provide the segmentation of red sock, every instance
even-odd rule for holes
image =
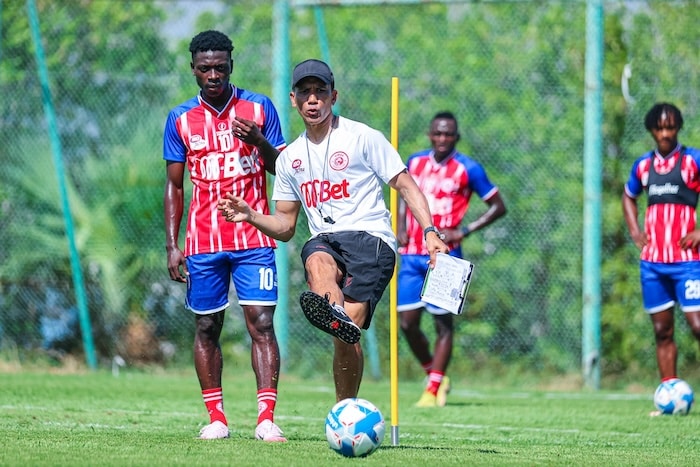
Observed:
[[[661,380],[662,383],[665,382],[672,380],[677,378],[677,376],[673,376],[669,377],[663,378]]]
[[[265,388],[263,389],[259,389],[257,393],[258,407],[258,424],[265,420],[274,421],[274,411],[277,399],[277,390],[273,388]]]
[[[227,421],[224,413],[223,402],[222,387],[202,390],[202,396],[210,417],[210,422],[219,421],[227,425]]]
[[[436,395],[439,387],[441,383],[444,376],[444,373],[436,371],[430,371],[428,379],[428,385],[426,390],[435,395]]]

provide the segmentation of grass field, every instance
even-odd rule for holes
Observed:
[[[250,368],[226,368],[227,375],[240,370],[240,377],[227,377],[224,382],[225,407],[232,431],[231,439],[210,441],[195,439],[199,429],[207,420],[193,372],[147,374],[135,371],[122,371],[117,377],[106,371],[71,374],[32,371],[0,373],[0,466],[78,465],[297,466],[357,465],[388,466],[521,466],[546,465],[619,466],[700,465],[700,411],[694,409],[687,417],[650,417],[652,388],[638,393],[574,391],[532,391],[515,388],[494,390],[456,382],[446,408],[422,409],[411,407],[422,391],[421,382],[400,384],[398,422],[391,420],[390,382],[364,381],[360,396],[374,402],[383,412],[388,426],[384,442],[378,451],[365,459],[345,459],[329,449],[324,436],[324,419],[334,400],[330,379],[322,381],[301,381],[288,377],[282,379],[275,419],[290,440],[285,444],[268,444],[253,440],[257,409]],[[398,429],[398,443],[394,446],[391,439],[392,425]]]

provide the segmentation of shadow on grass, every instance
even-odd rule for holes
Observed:
[[[453,402],[451,401],[446,404],[446,407],[481,407],[486,406],[486,404],[482,402]]]
[[[410,450],[433,451],[452,451],[454,448],[446,447],[441,447],[422,445],[400,445],[396,446],[392,445],[383,445],[378,449],[383,450]],[[475,451],[482,454],[502,454],[498,451],[493,449],[476,449]]]

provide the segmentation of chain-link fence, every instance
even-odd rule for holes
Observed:
[[[79,316],[60,190],[68,196],[97,353],[101,366],[118,354],[133,362],[181,362],[190,360],[193,318],[184,308],[184,288],[168,279],[165,260],[162,203],[166,168],[161,158],[162,128],[168,109],[198,92],[189,68],[188,40],[202,29],[218,29],[230,34],[235,44],[233,83],[272,96],[275,48],[273,37],[281,28],[269,2],[35,0],[58,129],[58,141],[51,139],[26,2],[2,1],[0,55],[0,135],[3,140],[0,194],[0,345],[3,353],[27,359],[45,351],[57,356],[82,353]],[[452,372],[466,375],[484,368],[577,373],[581,362],[583,198],[583,146],[586,3],[582,1],[492,1],[417,4],[313,6],[290,2],[290,64],[312,57],[327,58],[335,70],[339,112],[390,134],[390,77],[400,78],[399,150],[404,156],[428,146],[427,125],[435,112],[449,109],[458,116],[462,137],[457,148],[483,163],[507,204],[508,216],[464,241],[465,256],[477,265],[466,312],[458,318]],[[606,375],[637,367],[655,373],[653,335],[640,305],[636,251],[626,236],[619,197],[633,159],[653,145],[642,124],[645,111],[657,100],[671,100],[682,108],[687,123],[681,137],[686,144],[699,145],[698,58],[697,1],[605,1],[603,227],[603,369]],[[308,234],[301,218],[296,238],[289,243],[289,317],[276,324],[284,335],[285,371],[302,375],[330,371],[329,338],[309,326],[297,306],[297,294],[306,287],[298,253]],[[365,344],[382,373],[388,364],[389,312],[386,294]],[[238,306],[228,311],[223,341],[228,357],[247,363],[249,342]],[[400,338],[401,375],[409,377],[422,374]],[[290,111],[288,142],[302,130],[300,118]],[[476,198],[466,219],[475,219],[486,207]],[[66,170],[56,177],[56,141]],[[682,351],[682,365],[698,356]],[[422,324],[431,332],[430,318]]]

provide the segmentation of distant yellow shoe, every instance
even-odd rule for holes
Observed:
[[[426,390],[423,393],[420,399],[415,405],[415,407],[424,408],[435,407],[437,406],[436,402],[437,396],[433,394]]]
[[[443,375],[443,378],[437,392],[436,398],[435,405],[439,407],[443,407],[446,405],[447,395],[451,391],[451,386],[449,377]]]

